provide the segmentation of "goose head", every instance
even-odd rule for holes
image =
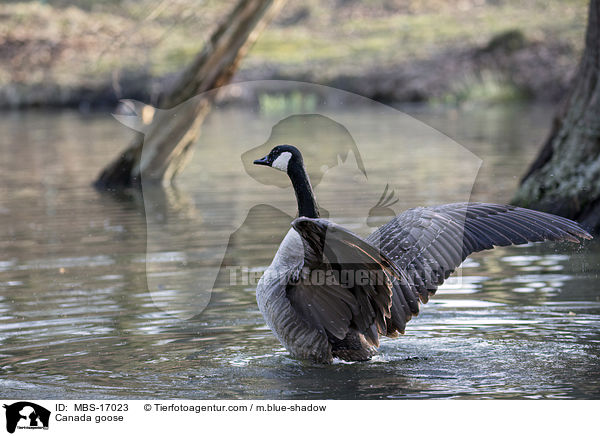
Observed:
[[[291,170],[294,168],[303,168],[304,165],[302,156],[299,150],[295,147],[291,145],[278,145],[269,152],[269,154],[260,159],[255,160],[253,164],[260,165],[269,166],[284,172],[289,175]]]
[[[268,166],[284,172],[289,176],[297,199],[299,216],[314,218],[319,218],[319,211],[310,181],[304,165],[301,152],[295,147],[291,145],[276,145],[265,157],[255,160],[253,164]]]

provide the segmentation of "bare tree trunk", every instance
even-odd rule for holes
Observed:
[[[585,49],[570,91],[562,106],[555,117],[550,133],[541,151],[523,178],[513,201],[517,204],[558,214],[579,221],[597,234],[600,230],[600,28],[600,0],[591,0],[590,4]]]
[[[184,166],[191,156],[192,147],[198,136],[202,122],[210,110],[216,93],[212,92],[205,95],[198,95],[226,84],[230,81],[240,62],[272,17],[281,9],[286,0],[240,0],[232,12],[220,25],[201,52],[183,72],[172,88],[159,96],[158,103],[159,108],[171,108],[187,101],[184,110],[177,112],[177,116],[164,116],[153,119],[146,134],[138,134],[127,149],[114,161],[104,169],[95,183],[97,189],[112,190],[120,190],[131,187],[139,188],[142,173],[146,182],[168,183]],[[144,158],[142,161],[142,145],[144,149]]]

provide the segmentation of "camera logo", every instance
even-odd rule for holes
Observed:
[[[6,428],[9,433],[14,433],[16,429],[48,429],[49,421],[51,412],[45,408],[34,403],[22,401],[7,405],[2,405],[6,410]]]

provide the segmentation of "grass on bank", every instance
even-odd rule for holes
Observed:
[[[326,1],[308,0],[304,2],[288,2],[284,10],[263,34],[242,64],[245,70],[269,67],[291,75],[311,72],[317,81],[350,72],[354,74],[425,58],[450,47],[483,46],[497,34],[518,28],[529,41],[559,40],[571,45],[576,56],[582,50],[587,11],[587,0],[499,0],[492,2],[481,0],[330,0]],[[117,79],[120,71],[143,71],[155,77],[179,70],[199,51],[216,25],[235,4],[235,0],[207,0],[200,2],[189,0],[48,0],[23,2],[0,2],[0,86],[12,83],[24,86],[53,82],[60,86],[92,86],[96,83]],[[484,79],[481,86],[488,87],[490,80]],[[471,89],[470,94],[477,95],[478,91]]]

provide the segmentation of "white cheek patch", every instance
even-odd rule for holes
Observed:
[[[289,152],[282,152],[272,164],[271,166],[284,172],[287,172],[288,165],[290,158],[291,160],[292,154]]]

